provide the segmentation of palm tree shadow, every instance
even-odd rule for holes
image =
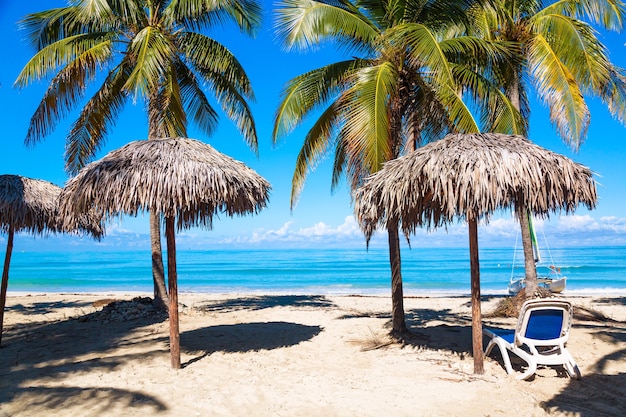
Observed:
[[[36,302],[28,305],[20,304],[16,304],[6,308],[7,312],[14,311],[24,315],[38,315],[47,314],[59,309],[71,308],[80,309],[84,308],[86,309],[92,306],[92,302],[83,302],[61,301],[59,302]]]
[[[591,373],[582,376],[580,380],[571,380],[566,388],[561,392],[542,404],[545,409],[556,410],[581,416],[626,416],[626,403],[624,399],[626,395],[626,373],[608,374],[609,363],[620,364],[626,363],[626,348],[621,348],[599,359],[592,368]],[[594,335],[605,342],[622,347],[626,345],[626,327],[612,327],[598,332]]]
[[[414,309],[407,312],[405,316],[407,325],[409,332],[403,339],[403,343],[413,346],[425,349],[436,350],[444,349],[460,355],[465,355],[470,353],[472,349],[472,334],[471,321],[463,315],[453,313],[448,309],[439,310],[427,309]]]
[[[180,337],[181,349],[191,354],[200,353],[200,355],[183,364],[183,367],[188,366],[218,351],[230,353],[269,350],[292,346],[311,339],[322,331],[321,326],[311,326],[287,322],[254,322],[228,325],[221,325],[202,328],[182,333]]]
[[[145,317],[125,321],[117,320],[102,321],[97,316],[101,311],[52,322],[31,322],[26,325],[8,327],[3,337],[3,345],[0,349],[0,404],[27,404],[34,414],[53,414],[55,410],[77,408],[81,410],[90,409],[96,410],[119,404],[127,404],[130,408],[139,407],[143,410],[151,409],[156,412],[164,412],[167,408],[159,399],[138,391],[96,387],[61,387],[37,386],[41,378],[61,380],[73,374],[93,371],[106,373],[111,372],[131,361],[138,361],[154,355],[162,355],[162,350],[156,344],[159,335],[144,336],[142,340],[129,342],[129,336],[138,330],[162,321],[163,316]],[[44,303],[27,306],[18,305],[10,308],[24,314],[42,314],[60,307],[60,303]],[[113,350],[127,343],[147,343],[155,346],[140,354],[112,354]],[[63,307],[83,307],[83,303],[64,302]]]
[[[224,312],[246,310],[258,310],[276,307],[283,307],[316,308],[331,308],[337,306],[324,296],[318,295],[263,295],[256,296],[228,299],[215,302],[209,302],[201,306],[197,306],[198,309],[208,312]]]
[[[57,387],[31,386],[14,388],[10,393],[0,392],[0,402],[5,403],[10,400],[18,399],[28,404],[28,409],[34,414],[52,414],[57,410],[66,410],[76,407],[78,414],[87,410],[96,415],[118,408],[130,410],[139,406],[146,412],[166,412],[169,408],[158,399],[138,391],[134,391],[99,387],[88,388],[80,387]]]

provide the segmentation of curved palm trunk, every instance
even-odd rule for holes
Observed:
[[[527,298],[533,296],[537,289],[537,280],[536,267],[534,257],[534,253],[532,245],[532,241],[530,232],[529,215],[525,205],[520,199],[516,206],[516,213],[520,223],[523,248],[525,263],[525,281],[526,285],[525,290],[525,295]]]
[[[168,303],[168,294],[166,289],[161,239],[160,224],[160,217],[159,213],[149,212],[150,222],[150,234],[151,248],[152,270],[154,289],[154,303],[157,308],[161,309],[165,309]],[[151,94],[149,100],[148,107],[149,129],[149,139],[160,138],[157,118],[159,113],[155,110],[157,101],[155,94]]]
[[[403,302],[403,287],[401,269],[400,242],[399,237],[398,221],[390,221],[387,226],[388,230],[389,255],[391,271],[392,303],[392,328],[391,333],[393,337],[398,337],[407,332]]]
[[[162,254],[162,249],[160,227],[160,219],[159,214],[150,212],[149,214],[150,220],[150,234],[151,248],[152,270],[154,289],[154,303],[157,308],[161,309],[165,309],[168,302],[168,296],[165,284],[164,266]]]
[[[532,247],[532,242],[530,234],[530,227],[528,217],[528,211],[526,206],[522,199],[518,198],[516,205],[516,214],[520,223],[521,235],[524,253],[525,263],[525,284],[526,282],[525,293],[526,297],[532,296],[535,292],[537,288],[537,280],[536,267],[534,259],[534,253]],[[520,86],[518,81],[520,77],[516,73],[516,79],[513,81],[511,89],[508,94],[509,98],[516,109],[520,111],[521,107],[519,90]]]
[[[7,246],[2,277],[0,292],[0,348],[1,346],[2,337],[3,329],[3,325],[4,311],[6,303],[6,297],[8,285],[10,260],[12,253],[14,233],[14,229],[13,226],[9,226],[7,242]]]

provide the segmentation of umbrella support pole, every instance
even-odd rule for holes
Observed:
[[[9,272],[10,261],[12,253],[14,233],[14,230],[12,226],[9,226],[6,252],[3,271],[0,292],[0,346],[1,346],[3,327],[4,311],[6,303],[6,299],[8,286]]]
[[[470,265],[471,271],[472,331],[472,342],[474,362],[474,374],[484,374],[484,362],[481,308],[480,275],[478,242],[477,219],[474,217],[468,218],[469,234]]]
[[[167,247],[169,302],[170,345],[171,363],[173,369],[181,369],[179,324],[178,307],[177,273],[176,268],[176,253],[174,216],[165,217]]]

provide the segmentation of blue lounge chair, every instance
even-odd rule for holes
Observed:
[[[516,329],[512,330],[494,329],[485,328],[482,333],[490,339],[485,351],[485,356],[489,355],[494,346],[499,347],[507,373],[511,375],[515,373],[511,364],[509,352],[513,353],[527,363],[526,370],[519,375],[517,379],[527,379],[534,375],[538,365],[548,365],[555,366],[562,365],[572,378],[580,379],[580,371],[573,358],[565,347],[568,338],[573,313],[571,303],[562,300],[550,299],[534,299],[525,302],[521,309]]]

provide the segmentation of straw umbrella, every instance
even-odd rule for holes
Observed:
[[[589,169],[563,156],[540,147],[521,136],[490,133],[477,134],[451,134],[440,140],[424,146],[404,156],[385,164],[382,170],[368,178],[355,194],[355,211],[368,241],[378,225],[385,225],[390,221],[397,221],[407,236],[421,226],[432,228],[450,223],[457,215],[468,222],[471,275],[474,373],[483,373],[482,331],[480,304],[480,284],[477,231],[477,221],[482,218],[488,221],[490,213],[501,208],[515,209],[519,213],[531,212],[544,217],[553,211],[571,212],[581,203],[593,209],[597,199],[595,182]]]
[[[58,217],[58,205],[61,188],[47,181],[29,178],[16,175],[6,174],[0,176],[0,229],[7,234],[7,244],[0,291],[0,344],[2,335],[4,310],[9,277],[9,270],[15,232],[26,231],[33,234],[41,234],[61,232],[81,231],[91,233],[94,237],[98,238],[103,234],[103,230],[97,218],[80,216],[63,219]]]
[[[175,235],[175,228],[179,230],[196,226],[211,228],[214,213],[222,212],[228,215],[254,213],[266,206],[270,184],[246,165],[220,153],[207,144],[189,138],[168,138],[132,142],[108,154],[100,160],[89,164],[67,183],[61,199],[61,213],[83,213],[93,208],[103,211],[107,219],[125,214],[136,215],[143,210],[164,215],[167,248],[168,270],[170,338],[171,364],[175,368],[180,368],[180,357]]]

